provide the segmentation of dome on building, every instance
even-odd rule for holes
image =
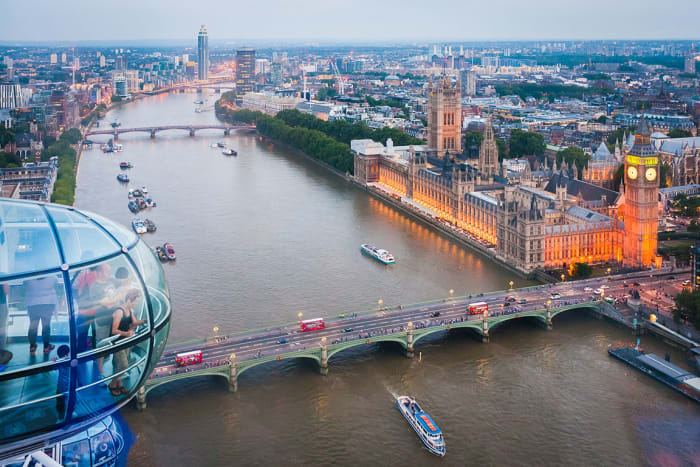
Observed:
[[[63,206],[15,200],[1,199],[0,204],[0,457],[17,448],[55,441],[74,435],[107,416],[129,401],[148,376],[162,352],[168,335],[171,307],[168,289],[161,266],[148,246],[129,230],[97,215]]]

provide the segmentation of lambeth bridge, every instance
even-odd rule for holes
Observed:
[[[502,324],[515,319],[528,320],[539,325],[532,328],[552,329],[552,319],[563,312],[588,312],[636,329],[639,324],[607,302],[613,297],[621,297],[634,288],[653,289],[668,280],[660,273],[618,276],[508,290],[401,306],[384,307],[380,303],[378,308],[365,312],[325,317],[325,328],[306,332],[301,331],[299,322],[277,327],[234,334],[218,334],[201,341],[166,348],[150,377],[137,393],[137,405],[140,411],[146,409],[146,394],[165,383],[201,376],[220,376],[226,379],[231,392],[237,391],[239,376],[251,368],[271,362],[300,358],[312,360],[323,375],[328,373],[329,360],[335,355],[350,348],[384,342],[390,342],[408,357],[413,357],[416,344],[426,337],[441,332],[453,332],[459,329],[467,330],[484,342],[489,342],[491,333]],[[176,367],[175,358],[178,353],[202,351],[202,363],[185,367]],[[468,314],[468,306],[476,302],[488,303],[488,312],[483,314]],[[299,313],[300,320],[322,317]]]
[[[139,132],[145,133],[149,133],[151,138],[155,138],[156,133],[164,131],[175,130],[188,131],[190,136],[195,136],[196,131],[215,129],[223,130],[224,134],[227,135],[232,131],[237,130],[255,130],[255,125],[236,125],[206,124],[204,125],[174,125],[128,128],[117,127],[106,130],[92,130],[85,134],[85,137],[97,135],[110,135],[116,142],[120,134]]]

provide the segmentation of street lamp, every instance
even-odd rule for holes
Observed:
[[[325,336],[321,338],[321,341],[322,345],[325,345],[327,339]]]
[[[550,300],[549,300],[546,302],[547,308],[551,308],[552,301]]]
[[[565,281],[565,274],[563,273],[562,272],[561,277],[562,282]]]
[[[303,316],[303,314],[304,313],[300,312],[298,314],[299,321],[301,321]]]
[[[378,300],[379,309],[381,312],[383,301],[382,299],[381,299]]]
[[[216,325],[213,329],[214,334],[217,334],[219,330],[219,329]]]
[[[407,327],[409,328],[413,327],[413,323],[412,322],[408,322]]]
[[[513,289],[514,281],[511,280],[509,283],[510,289],[511,290]]]
[[[607,269],[607,274],[609,275],[611,273],[611,269],[609,266]]]
[[[232,353],[230,356],[230,361],[233,361],[236,357],[236,355]]]

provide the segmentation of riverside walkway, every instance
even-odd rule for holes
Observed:
[[[527,319],[540,324],[542,328],[552,329],[552,318],[563,312],[574,310],[593,312],[630,327],[638,325],[592,291],[603,286],[604,297],[622,297],[635,289],[649,290],[669,283],[668,272],[648,272],[643,273],[528,287],[447,299],[417,304],[377,309],[367,312],[348,315],[324,316],[314,313],[304,314],[302,319],[325,318],[325,329],[301,333],[299,322],[277,327],[229,335],[217,335],[198,342],[166,348],[148,380],[137,393],[137,405],[140,411],[146,408],[146,394],[155,388],[169,382],[201,376],[212,375],[224,377],[228,382],[229,391],[235,392],[238,388],[238,377],[251,368],[270,362],[296,358],[311,359],[316,363],[321,374],[327,374],[329,359],[343,350],[359,346],[381,342],[392,342],[409,357],[413,356],[416,343],[434,333],[464,328],[471,330],[485,342],[489,341],[491,332],[503,323],[515,319]],[[201,349],[204,362],[184,368],[175,366],[175,354]],[[487,302],[489,311],[484,315],[469,315],[466,311],[468,303]],[[515,299],[506,306],[506,298]]]

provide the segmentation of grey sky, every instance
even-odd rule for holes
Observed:
[[[211,40],[271,39],[378,42],[383,40],[402,41],[443,40],[593,39],[694,39],[699,37],[700,0],[425,0],[346,0],[342,1],[266,0],[128,0],[105,1],[93,0],[0,0],[0,41],[138,40],[143,39],[194,39],[201,24],[206,24]]]

